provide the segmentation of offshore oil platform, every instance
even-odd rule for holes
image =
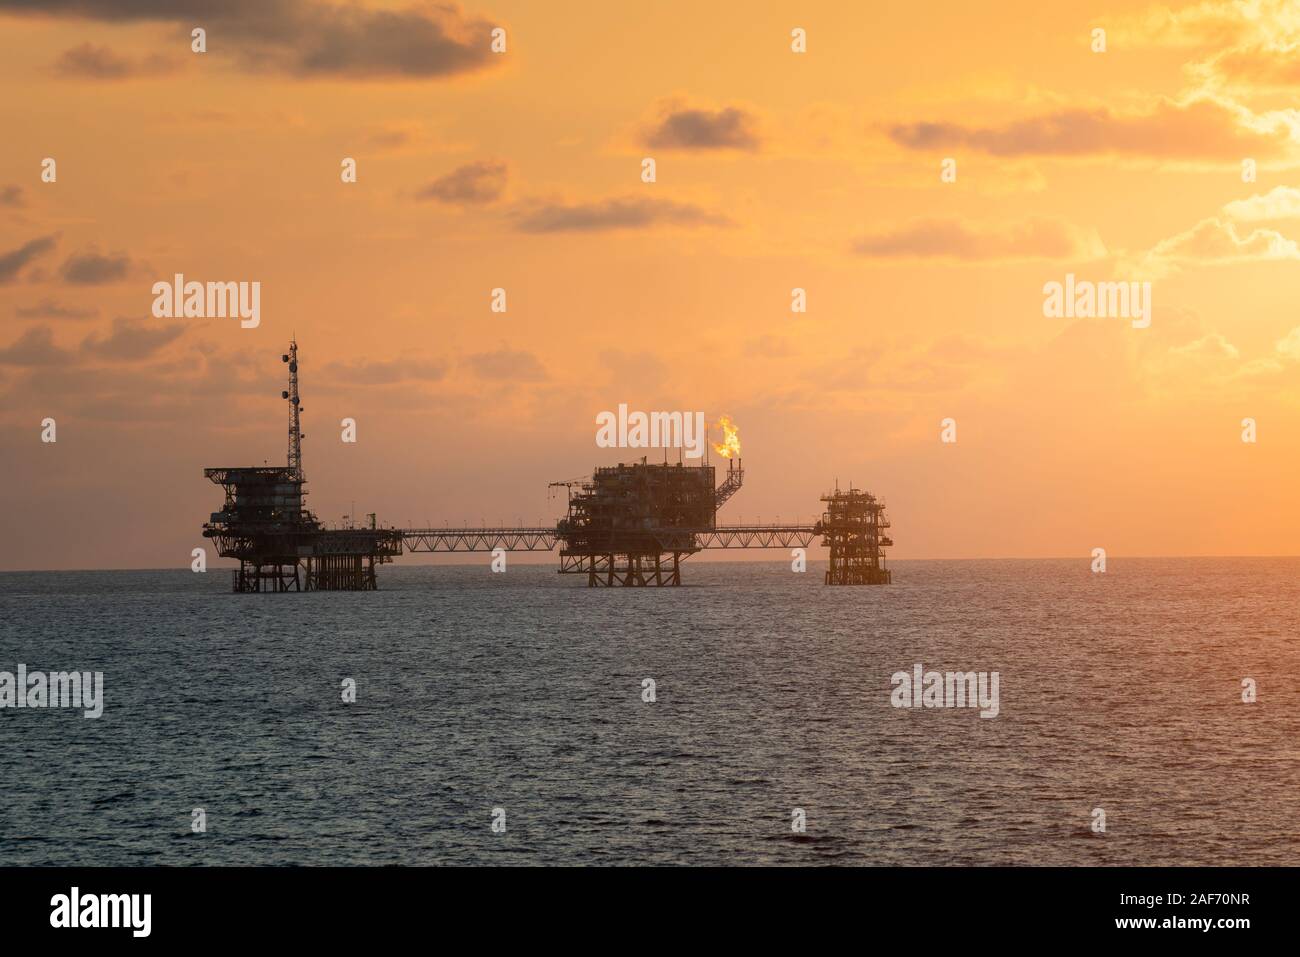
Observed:
[[[836,490],[820,497],[826,508],[814,525],[718,525],[717,512],[742,486],[744,474],[736,428],[724,420],[724,443],[713,446],[728,463],[720,485],[714,466],[640,462],[596,468],[588,480],[550,483],[567,490],[567,515],[551,527],[396,528],[379,526],[372,512],[365,525],[330,528],[319,522],[305,503],[297,340],[281,358],[288,368],[288,388],[280,394],[290,404],[287,466],[205,468],[204,475],[225,490],[225,505],[203,525],[203,536],[213,539],[218,555],[240,561],[232,582],[234,592],[338,590],[376,590],[376,567],[408,552],[549,551],[560,545],[560,574],[586,575],[588,587],[680,585],[682,560],[704,549],[808,547],[817,538],[830,550],[827,585],[870,585],[891,583],[883,549],[892,545],[883,501],[860,489]]]

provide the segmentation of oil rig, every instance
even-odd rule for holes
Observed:
[[[376,590],[376,566],[402,554],[402,536],[399,530],[378,528],[373,513],[369,517],[369,527],[326,529],[304,505],[306,491],[302,457],[301,406],[299,397],[297,344],[294,339],[281,360],[288,365],[289,387],[281,395],[289,404],[288,462],[284,467],[205,468],[204,475],[225,490],[225,506],[204,525],[203,536],[213,539],[218,555],[240,560],[233,577],[234,592],[321,590]]]
[[[831,551],[826,585],[890,584],[883,548],[892,546],[882,500],[856,488],[825,494],[822,518],[813,525],[719,525],[716,512],[742,487],[744,475],[735,428],[724,420],[725,442],[714,447],[728,462],[720,485],[715,466],[640,462],[597,468],[587,480],[551,483],[567,490],[567,513],[552,527],[397,528],[379,526],[372,512],[363,526],[325,527],[305,506],[298,349],[294,339],[281,359],[288,367],[288,389],[280,394],[289,404],[288,459],[285,467],[204,468],[204,475],[225,490],[225,505],[203,525],[203,536],[213,539],[218,555],[240,561],[231,579],[234,592],[338,590],[374,590],[377,586],[376,567],[408,552],[550,551],[560,546],[560,574],[586,575],[588,586],[673,586],[681,584],[681,561],[704,549],[808,547],[816,538]]]

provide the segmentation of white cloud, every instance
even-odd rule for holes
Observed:
[[[1268,193],[1230,202],[1223,207],[1223,213],[1229,218],[1239,222],[1290,219],[1300,218],[1300,190],[1292,187],[1278,186]]]

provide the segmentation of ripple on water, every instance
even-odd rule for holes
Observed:
[[[815,566],[804,576],[767,564],[691,564],[688,589],[593,593],[546,567],[513,566],[509,576],[483,576],[479,567],[385,567],[377,594],[227,595],[228,576],[176,572],[0,573],[0,668],[105,671],[105,716],[94,722],[68,712],[4,711],[0,721],[0,855],[15,864],[553,863],[1218,864],[1249,848],[1250,864],[1293,864],[1300,849],[1292,797],[1300,788],[1300,711],[1294,708],[1300,671],[1300,559],[1114,559],[1104,577],[1081,573],[1078,562],[899,562],[889,589],[825,589]],[[918,663],[937,670],[999,670],[1001,715],[890,708],[890,675]],[[1242,675],[1269,691],[1253,706],[1240,702]],[[342,678],[357,680],[357,704],[341,704]],[[207,811],[208,834],[190,832],[191,812]],[[1093,808],[1107,810],[1107,834],[1090,830]],[[491,832],[493,808],[506,810],[507,833]],[[657,701],[642,702],[642,678],[655,678]],[[791,832],[793,808],[806,811],[807,832]]]

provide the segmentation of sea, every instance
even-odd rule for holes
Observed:
[[[894,561],[892,586],[826,587],[819,562],[800,575],[784,562],[685,562],[681,588],[593,588],[547,564],[383,566],[377,593],[231,594],[229,569],[0,573],[0,670],[103,672],[103,715],[87,719],[79,708],[0,708],[0,865],[1297,865],[1300,854],[1300,558],[1112,558],[1101,575],[1086,557],[1067,560]],[[898,707],[896,674],[922,671],[998,673],[997,716],[968,707]]]

